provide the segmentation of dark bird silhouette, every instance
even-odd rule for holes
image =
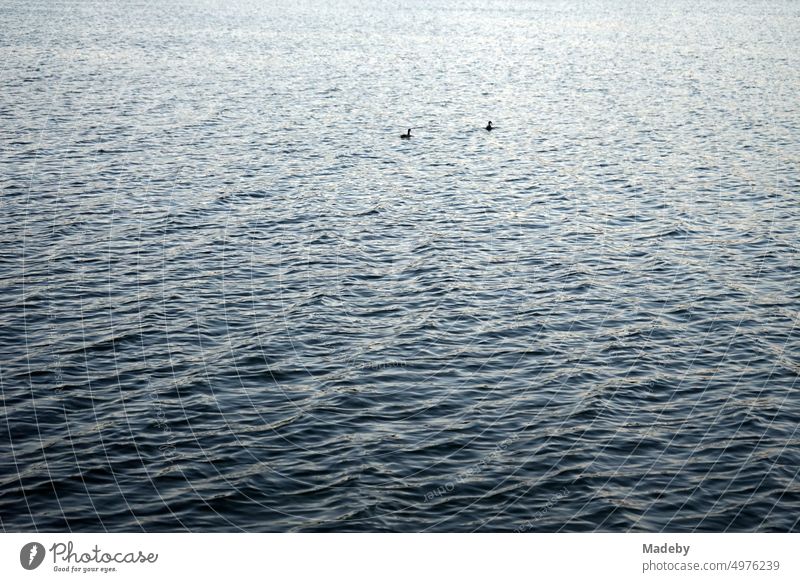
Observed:
[[[409,128],[406,134],[401,134],[401,139],[410,139],[411,135],[411,128]]]
[[[492,122],[493,121],[489,121],[486,127],[484,128],[488,131],[491,131],[493,129]]]

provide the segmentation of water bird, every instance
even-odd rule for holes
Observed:
[[[411,128],[409,128],[405,134],[401,134],[401,139],[410,139],[411,135]]]
[[[491,131],[493,129],[492,122],[493,121],[489,121],[486,127],[484,128],[488,131]]]

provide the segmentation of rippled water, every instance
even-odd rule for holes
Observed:
[[[47,2],[12,0],[0,9],[1,352],[0,527],[6,530],[474,531],[797,530],[800,513],[799,272],[800,5],[796,2],[456,1]]]

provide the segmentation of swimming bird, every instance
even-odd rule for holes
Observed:
[[[491,131],[493,129],[492,125],[492,121],[489,121],[486,127],[484,128],[488,131]]]
[[[411,135],[411,128],[409,128],[406,134],[401,134],[401,139],[410,139]]]

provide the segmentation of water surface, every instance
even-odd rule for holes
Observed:
[[[54,2],[10,0],[0,10],[0,275],[0,417],[0,528],[9,531],[797,531],[800,512],[799,271],[800,6],[797,2],[455,1]]]

